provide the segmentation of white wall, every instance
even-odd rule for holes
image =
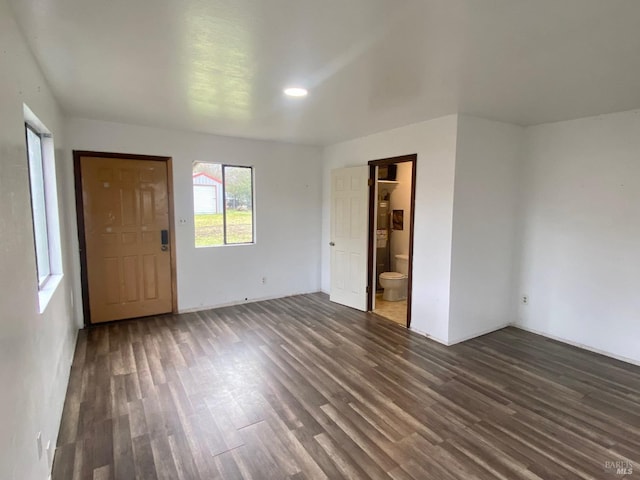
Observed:
[[[167,156],[173,157],[174,192],[176,223],[178,300],[180,312],[252,300],[318,291],[320,283],[320,214],[321,194],[319,178],[321,171],[320,148],[200,134],[81,119],[70,119],[67,125],[68,144],[71,149]],[[254,166],[255,185],[256,245],[194,248],[192,161],[207,161]],[[262,276],[267,278],[266,284],[261,283]],[[181,218],[187,221],[183,224],[178,223]]]
[[[328,293],[330,285],[329,221],[330,207],[330,173],[332,169],[365,164],[371,160],[417,153],[416,182],[416,200],[413,271],[412,328],[446,344],[448,337],[449,296],[454,175],[456,148],[457,115],[424,122],[337,144],[326,148],[323,155],[322,252],[322,289]]]
[[[411,197],[412,165],[411,162],[397,163],[397,177],[398,185],[391,191],[390,200],[391,210],[404,210],[403,218],[404,220],[403,230],[394,230],[391,234],[391,265],[392,271],[398,271],[396,266],[395,255],[409,253],[410,233]]]
[[[460,115],[458,119],[453,220],[451,288],[449,330],[449,344],[456,343],[497,329],[514,322],[517,291],[514,287],[513,265],[515,254],[516,217],[519,192],[518,182],[524,129],[513,125]]]
[[[522,176],[525,189],[523,197],[519,292],[529,296],[529,305],[518,304],[518,326],[616,356],[640,362],[640,189],[640,111],[634,111],[526,128],[526,160]]]
[[[0,273],[0,386],[0,478],[23,480],[47,478],[49,469],[46,453],[38,460],[35,435],[41,430],[44,448],[49,441],[55,447],[78,326],[71,305],[72,259],[70,253],[74,240],[74,220],[64,208],[60,209],[62,235],[64,276],[43,314],[39,314],[37,286],[24,125],[23,103],[27,104],[53,134],[56,151],[59,202],[63,203],[63,192],[73,187],[66,180],[70,173],[64,161],[69,152],[63,149],[64,141],[60,111],[43,77],[29,51],[4,0],[0,0],[0,123]]]

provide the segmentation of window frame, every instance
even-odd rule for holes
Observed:
[[[27,105],[23,103],[23,119],[25,139],[26,182],[25,189],[28,188],[32,223],[34,219],[32,202],[31,177],[28,138],[31,132],[40,138],[40,147],[44,201],[44,209],[46,217],[46,232],[48,246],[49,266],[49,274],[46,281],[40,281],[37,265],[37,251],[34,252],[35,267],[34,272],[39,314],[43,315],[62,281],[64,274],[62,247],[62,210],[59,202],[56,165],[55,144],[52,133]],[[36,234],[34,229],[34,248]]]
[[[223,219],[222,223],[223,235],[223,243],[219,245],[210,245],[196,246],[194,238],[194,244],[195,248],[227,247],[232,246],[255,245],[256,241],[255,203],[255,192],[254,188],[255,184],[255,170],[253,165],[241,165],[218,162],[204,161],[193,161],[191,170],[193,176],[193,167],[197,164],[219,165],[221,169],[221,192],[219,192],[222,198],[222,211]],[[226,182],[226,168],[237,168],[248,169],[250,173],[251,209],[251,236],[252,240],[249,242],[233,242],[231,243],[227,241],[227,205]],[[193,214],[195,219],[195,201]],[[216,201],[218,193],[216,188]],[[192,184],[192,195],[194,188]],[[195,232],[195,221],[194,223],[194,234]]]
[[[36,262],[36,276],[39,290],[43,290],[48,282],[54,275],[53,271],[51,245],[50,235],[51,231],[49,225],[50,222],[49,207],[47,200],[47,184],[45,170],[43,139],[44,135],[29,123],[25,121],[25,135],[28,173],[29,177],[29,191],[33,233],[34,237],[34,250]],[[46,275],[41,279],[40,271],[41,263],[37,245],[38,233],[37,221],[35,213],[34,202],[33,180],[32,175],[34,175],[31,164],[32,160],[29,145],[29,131],[39,139],[40,157],[40,169],[41,177],[37,180],[42,183],[44,211],[43,213],[47,256],[46,260],[48,271]]]

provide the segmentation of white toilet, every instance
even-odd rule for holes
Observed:
[[[395,256],[397,272],[384,272],[379,275],[379,280],[380,284],[384,289],[382,300],[391,301],[399,301],[406,298],[407,290],[408,268],[408,255],[399,254]]]

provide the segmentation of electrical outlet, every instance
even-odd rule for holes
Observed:
[[[186,225],[187,223],[187,218],[182,217],[180,218],[179,219],[179,225]]]
[[[527,295],[523,295],[521,298],[521,303],[525,305],[528,305],[529,303],[529,297]]]
[[[264,277],[261,277],[261,284],[265,284],[267,283],[267,279],[266,276],[262,276]]]
[[[38,432],[36,437],[37,447],[38,458],[39,460],[42,458],[43,450],[42,440],[42,436],[41,432]]]

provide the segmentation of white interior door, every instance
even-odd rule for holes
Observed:
[[[368,188],[369,166],[364,166],[332,170],[331,210],[331,278],[330,297],[331,301],[364,311],[367,309],[367,298],[368,222],[368,203],[369,193]]]

